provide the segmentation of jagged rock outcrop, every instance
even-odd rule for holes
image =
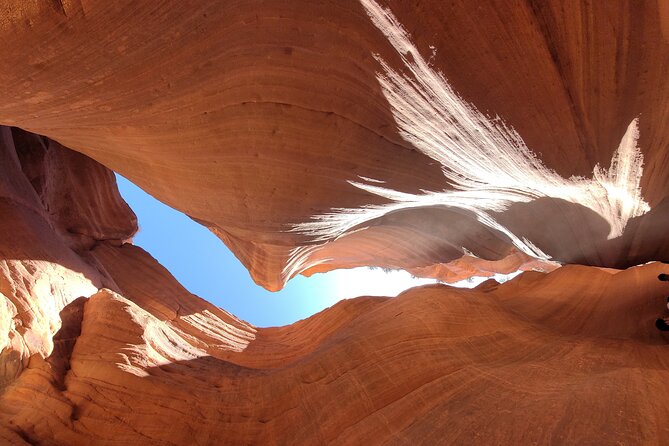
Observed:
[[[257,329],[188,292],[146,252],[128,243],[137,228],[136,218],[117,192],[111,168],[209,228],[234,251],[260,285],[277,290],[292,276],[361,265],[396,267],[447,281],[519,269],[555,269],[554,261],[622,268],[669,257],[666,229],[668,181],[669,9],[663,1],[573,3],[548,2],[262,1],[200,3],[69,1],[9,1],[0,5],[0,381],[0,442],[10,444],[298,444],[443,443],[462,444],[577,443],[661,443],[666,437],[668,365],[665,339],[652,324],[662,314],[669,288],[655,279],[668,265],[653,263],[625,270],[569,265],[547,274],[531,271],[501,286],[489,281],[470,291],[438,285],[412,289],[396,299],[362,298],[345,302],[289,327]]]
[[[2,238],[0,248],[0,389],[15,379],[33,355],[49,356],[53,348],[52,337],[60,324],[59,312],[78,297],[91,295],[104,285],[116,289],[98,268],[86,261],[86,247],[98,242],[120,244],[134,234],[137,222],[135,216],[118,194],[113,174],[107,169],[83,155],[73,152],[52,141],[14,129],[0,126],[0,232]]]

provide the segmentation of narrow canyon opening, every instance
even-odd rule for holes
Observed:
[[[255,283],[247,270],[228,248],[209,230],[181,212],[170,207],[150,195],[121,175],[116,174],[117,184],[121,195],[138,217],[139,231],[134,237],[132,243],[143,248],[160,262],[186,289],[219,307],[258,327],[283,326],[311,316],[345,299],[367,296],[393,297],[410,288],[439,282],[435,279],[415,277],[406,271],[371,266],[337,270],[314,274],[308,277],[297,275],[279,292],[270,292]],[[522,273],[518,271],[508,274],[495,274],[488,277],[474,276],[447,285],[471,289],[490,278],[502,283]]]
[[[53,1],[0,1],[0,387],[0,445],[418,444],[666,444],[669,432],[669,308],[669,144],[669,0],[565,1],[386,0],[197,2]]]

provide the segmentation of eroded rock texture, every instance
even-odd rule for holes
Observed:
[[[579,443],[615,444],[661,443],[666,436],[667,399],[657,397],[669,392],[665,338],[654,328],[653,319],[661,313],[669,287],[656,276],[669,268],[659,262],[622,271],[567,265],[549,274],[530,271],[503,285],[490,281],[473,290],[460,290],[441,285],[412,289],[393,299],[364,297],[341,303],[306,320],[281,328],[256,329],[184,290],[149,254],[134,245],[99,240],[84,256],[103,277],[104,286],[58,307],[62,323],[53,337],[53,349],[49,355],[33,354],[19,377],[5,387],[0,398],[1,439],[6,443],[87,444],[366,444],[385,443],[460,444]]]
[[[90,261],[86,261],[87,249],[99,242],[119,244],[133,235],[136,229],[136,217],[117,193],[113,174],[107,169],[83,155],[71,151],[50,140],[15,129],[0,126],[0,205],[2,209],[0,223],[2,242],[0,246],[0,292],[2,299],[0,310],[0,388],[11,382],[27,363],[31,355],[49,356],[53,348],[52,337],[60,325],[59,312],[76,298],[94,293],[100,286],[111,286],[109,282]]]
[[[148,253],[128,243],[138,226],[134,215],[117,193],[111,168],[211,229],[236,253],[260,285],[277,290],[292,276],[361,265],[398,267],[451,282],[472,275],[533,268],[552,269],[555,261],[621,268],[669,257],[666,227],[668,182],[669,8],[664,0],[592,2],[346,1],[113,2],[69,1],[9,1],[0,5],[0,265],[0,442],[11,444],[372,444],[662,443],[668,436],[666,339],[653,327],[669,289],[655,277],[668,269],[658,262],[622,271],[571,265],[546,274],[531,271],[504,285],[488,282],[469,292],[438,285],[411,290],[396,299],[364,298],[346,302],[288,327],[257,329],[187,292]]]
[[[293,274],[357,263],[394,267],[420,268],[461,258],[465,249],[489,261],[517,254],[520,242],[559,261],[625,267],[667,254],[666,238],[656,229],[666,207],[669,94],[669,11],[663,1],[570,3],[513,1],[453,2],[295,1],[198,3],[163,2],[6,2],[2,7],[0,30],[4,48],[0,57],[0,122],[44,134],[115,169],[158,198],[210,227],[239,257],[259,284],[277,290]],[[612,227],[612,220],[631,214],[618,206],[632,198],[618,186],[595,193],[594,204],[558,193],[527,201],[496,203],[488,215],[515,236],[490,225],[468,205],[446,207],[428,203],[344,227],[321,238],[293,229],[335,209],[356,209],[389,203],[389,199],[348,183],[375,180],[390,190],[412,194],[453,190],[453,180],[443,177],[441,161],[426,154],[424,144],[436,136],[425,129],[432,125],[437,132],[467,124],[461,112],[426,110],[407,129],[397,109],[406,108],[383,81],[393,71],[417,84],[427,74],[414,66],[421,59],[442,76],[463,100],[514,128],[543,165],[567,181],[573,174],[592,179],[596,164],[607,170],[631,122],[638,118],[638,147],[644,159],[640,195],[652,210],[646,217],[631,217],[623,233]],[[497,191],[529,184],[531,194],[541,187],[522,175],[512,181],[479,186]],[[445,95],[431,79],[420,91],[439,110]],[[468,140],[440,145],[453,154]],[[398,27],[404,27],[412,48],[399,41]],[[515,165],[530,174],[515,158],[500,169],[507,172]],[[383,20],[388,6],[395,28]],[[608,212],[597,206],[612,202],[618,205]]]

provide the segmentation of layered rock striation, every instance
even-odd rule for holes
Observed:
[[[566,6],[559,2],[413,2],[342,1],[278,1],[191,5],[179,2],[139,5],[134,2],[9,2],[2,6],[0,29],[5,48],[0,57],[0,122],[43,134],[89,156],[133,181],[151,194],[209,227],[234,251],[260,285],[277,290],[294,274],[360,263],[391,267],[422,268],[459,259],[467,251],[484,260],[497,261],[519,252],[560,261],[622,268],[667,255],[666,237],[656,226],[666,209],[668,84],[665,80],[669,63],[668,12],[662,1],[580,3]],[[481,194],[475,204],[441,198],[435,203],[414,197],[463,189],[456,180],[461,173],[468,176],[464,192],[483,191],[498,198],[500,191],[515,190],[528,199],[489,203],[481,216]],[[415,203],[320,233],[307,225],[339,209],[357,210],[399,202]],[[631,123],[637,120],[638,139],[630,152],[645,172],[637,179],[614,158]],[[476,111],[474,120],[499,116],[501,121],[489,120],[491,145],[476,143],[476,130],[446,137],[449,129],[466,129],[472,118],[463,108]],[[569,194],[546,190],[575,176],[597,180],[599,165],[599,186]],[[502,154],[506,138],[519,158],[471,152],[469,146]],[[446,160],[430,151],[435,142],[450,155],[467,148],[460,158]],[[467,169],[468,156],[497,161],[492,172],[477,159]],[[526,170],[522,154],[537,156],[541,164]],[[522,170],[509,182],[499,176],[515,166]],[[414,118],[407,115],[409,105],[423,107]],[[492,175],[482,184],[476,173],[484,170]],[[603,174],[621,173],[622,185]],[[455,109],[444,104],[456,97],[462,102]],[[375,194],[374,184],[396,194]],[[515,129],[519,138],[510,137],[504,126]]]
[[[2,209],[0,223],[2,238],[0,245],[0,345],[0,389],[17,377],[33,355],[47,357],[53,350],[52,338],[61,322],[59,313],[75,299],[95,293],[99,288],[114,283],[87,258],[88,250],[97,243],[109,243],[119,245],[133,235],[137,227],[136,217],[118,194],[113,173],[85,156],[72,151],[51,140],[8,127],[0,127],[0,205]]]
[[[574,265],[564,266],[551,273],[529,272],[501,285],[491,280],[470,291],[436,284],[412,289],[393,299],[364,297],[342,302],[310,318],[286,327],[257,328],[189,293],[145,251],[127,242],[136,229],[136,218],[119,197],[110,170],[49,140],[16,129],[2,128],[3,210],[2,277],[3,308],[0,403],[0,439],[6,444],[316,444],[407,443],[488,444],[578,442],[605,444],[662,442],[669,407],[659,395],[667,393],[666,339],[653,325],[654,318],[662,314],[669,285],[657,280],[658,274],[669,270],[666,264],[654,263],[622,271]],[[449,270],[438,264],[430,274],[437,276]],[[75,190],[80,195],[78,205],[68,199]],[[88,202],[93,208],[74,207]]]
[[[664,308],[669,286],[655,278],[668,267],[660,263],[614,270],[669,257],[666,230],[668,178],[669,10],[662,1],[573,3],[547,2],[254,1],[214,3],[94,1],[6,2],[0,6],[0,331],[0,442],[10,444],[370,444],[662,443],[668,411],[666,340],[652,325]],[[259,329],[189,293],[145,251],[131,244],[137,219],[118,194],[112,170],[123,174],[156,197],[210,228],[231,248],[261,286],[278,290],[293,276],[361,265],[397,267],[446,281],[519,269],[552,270],[560,263],[576,263],[548,273],[530,271],[502,285],[489,281],[470,291],[438,285],[413,289],[394,299],[364,297],[344,302],[292,326]]]

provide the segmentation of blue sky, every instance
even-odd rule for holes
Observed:
[[[384,272],[380,269],[359,268],[334,271],[309,277],[298,276],[292,279],[282,291],[270,292],[254,283],[248,272],[223,243],[212,233],[183,214],[160,202],[121,176],[117,175],[118,186],[122,196],[138,216],[140,229],[133,242],[147,251],[172,273],[181,284],[190,291],[244,320],[261,327],[285,325],[307,317],[331,306],[342,299],[366,295],[395,296],[409,287],[435,282],[434,280],[413,278],[405,271]],[[470,287],[482,282],[485,278],[475,278],[454,285]]]
[[[427,279],[414,279],[405,271],[386,273],[379,269],[360,268],[335,271],[310,277],[297,276],[290,281],[284,289],[278,292],[270,292],[254,283],[248,272],[223,243],[212,233],[183,214],[160,202],[121,176],[117,175],[118,186],[122,196],[138,216],[140,229],[133,242],[147,251],[172,273],[189,291],[257,326],[275,326],[289,324],[327,308],[342,299],[366,295],[386,295],[393,296],[412,286],[435,282]]]

